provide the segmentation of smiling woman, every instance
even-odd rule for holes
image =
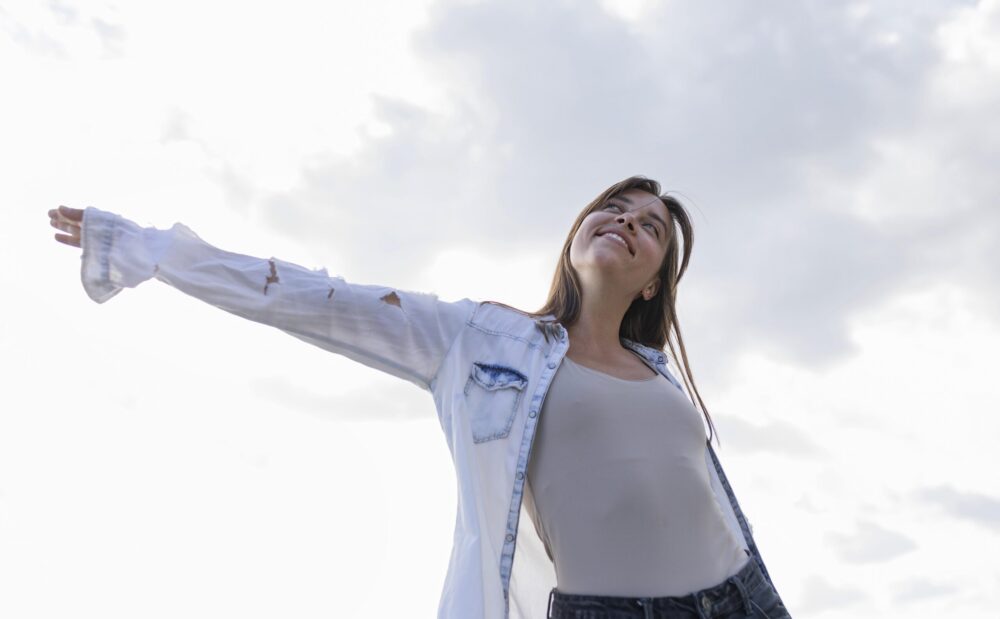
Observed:
[[[546,584],[548,617],[606,616],[629,617],[790,616],[769,577],[746,520],[698,415],[695,398],[712,434],[715,428],[693,380],[676,310],[678,285],[688,266],[693,247],[693,228],[687,211],[675,198],[661,193],[658,181],[635,175],[607,188],[581,210],[566,236],[547,299],[540,309],[522,314],[555,326],[564,336],[567,364],[557,365],[549,386],[535,388],[541,403],[533,441],[527,429],[521,447],[531,454],[523,472],[523,511],[534,525],[517,536],[522,555],[530,558],[513,565],[509,598],[521,617],[533,616],[522,604],[537,597]],[[666,346],[676,360],[675,338],[684,364],[686,390],[645,352],[658,355]],[[516,481],[514,504],[520,502],[520,489]],[[501,302],[489,303],[520,312]]]
[[[454,463],[458,494],[453,545],[438,608],[438,619],[537,619],[599,613],[623,617],[744,616],[788,617],[693,399],[694,387],[677,319],[676,290],[691,257],[691,220],[679,202],[660,193],[657,182],[636,175],[607,188],[578,214],[563,245],[547,301],[538,312],[525,312],[495,301],[443,300],[432,294],[350,281],[273,257],[257,257],[216,248],[179,221],[167,229],[143,227],[123,216],[92,207],[48,211],[57,242],[81,248],[81,280],[88,297],[98,303],[154,279],[232,314],[276,328],[307,343],[410,382],[431,394]],[[687,390],[674,375],[672,334],[676,336],[685,364]],[[712,424],[700,396],[696,397],[711,431]]]
[[[607,188],[582,209],[567,234],[546,301],[540,309],[525,314],[536,317],[553,314],[559,323],[568,328],[572,339],[571,359],[590,359],[593,365],[613,368],[615,359],[634,367],[633,357],[624,354],[618,338],[625,338],[661,349],[668,346],[672,358],[678,358],[671,335],[675,336],[685,371],[686,387],[696,398],[714,436],[714,424],[694,383],[676,311],[676,290],[689,264],[693,246],[693,228],[689,214],[680,202],[668,194],[661,195],[660,183],[642,176],[633,176]],[[622,239],[634,261],[622,265],[606,261],[592,245],[591,238],[606,238],[608,232]],[[590,319],[590,307],[603,316],[608,313],[623,315],[620,321]]]

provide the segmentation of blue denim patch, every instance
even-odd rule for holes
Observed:
[[[509,434],[528,381],[527,375],[514,368],[497,364],[474,362],[464,389],[464,393],[466,397],[465,408],[468,412],[474,443],[481,443],[500,438],[506,438]]]

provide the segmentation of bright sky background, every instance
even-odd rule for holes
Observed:
[[[217,309],[154,279],[97,305],[80,284],[79,250],[56,242],[45,212],[59,205],[102,208],[161,229],[182,221],[214,246],[262,257],[274,256],[356,281],[438,293],[445,300],[493,298],[532,311],[543,303],[562,242],[576,214],[605,187],[635,173],[649,176],[680,197],[695,219],[694,256],[679,292],[681,325],[695,377],[722,440],[720,454],[773,578],[795,618],[995,617],[1000,601],[999,391],[995,353],[1000,344],[1000,2],[689,2],[396,1],[243,3],[204,1],[112,2],[26,1],[0,4],[0,207],[2,411],[0,415],[0,613],[1,617],[433,617],[451,549],[456,500],[452,463],[429,396],[412,385]]]

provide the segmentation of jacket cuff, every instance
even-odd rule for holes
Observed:
[[[122,287],[113,285],[110,280],[110,267],[109,260],[115,224],[114,215],[88,206],[84,211],[81,228],[81,277],[84,289],[90,298],[97,303],[103,303],[118,293]]]
[[[96,303],[103,303],[115,296],[125,287],[134,287],[153,276],[155,272],[150,249],[152,239],[146,238],[145,231],[137,224],[117,214],[88,206],[84,210],[81,228],[81,280],[87,295]]]

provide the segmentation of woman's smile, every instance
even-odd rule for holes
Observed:
[[[606,238],[626,251],[628,251],[626,245],[620,240],[616,238],[612,237],[608,235],[602,235],[601,239],[602,238]]]
[[[631,254],[632,253],[624,239],[623,239],[616,233],[611,232],[608,232],[598,235],[600,238],[604,238],[614,243],[624,249]]]

